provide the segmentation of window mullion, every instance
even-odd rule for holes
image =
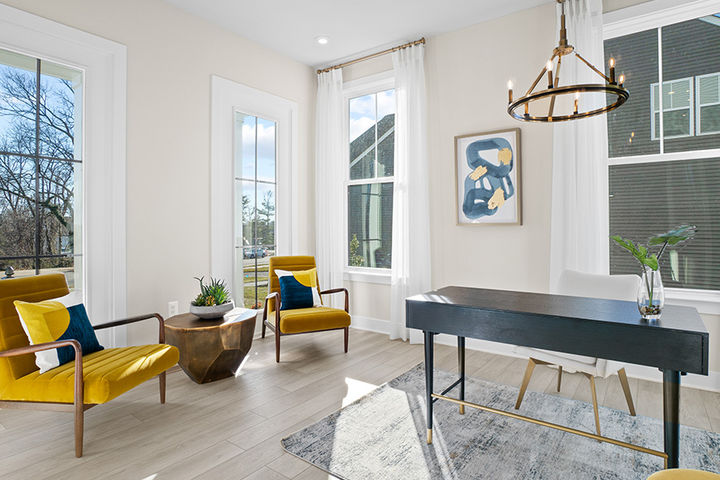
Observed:
[[[39,205],[40,207],[40,157],[40,106],[41,84],[41,59],[36,59],[36,97],[35,106],[36,110],[35,115],[35,200],[35,253],[35,265],[36,275],[40,274],[40,240],[41,222]]]
[[[255,117],[255,125],[254,154],[254,192],[255,200],[253,234],[253,254],[255,267],[254,270],[254,282],[255,286],[254,307],[258,302],[258,270],[257,247],[256,245],[258,240],[257,234],[258,216],[257,202],[258,198],[257,191],[258,193],[258,181],[257,183],[258,175],[258,117]]]
[[[663,68],[662,45],[662,27],[658,27],[658,70],[659,90],[658,94],[659,102],[659,126],[660,154],[664,154],[664,102]]]

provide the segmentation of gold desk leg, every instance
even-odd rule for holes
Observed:
[[[432,429],[427,429],[427,444],[432,444]]]
[[[465,413],[465,407],[464,405],[460,405],[459,409],[459,413],[462,415],[466,414]]]

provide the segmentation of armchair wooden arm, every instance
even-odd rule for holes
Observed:
[[[343,292],[345,293],[345,301],[344,308],[345,312],[349,313],[349,293],[347,289],[348,288],[334,288],[336,289],[331,289],[319,292],[320,295],[329,294],[331,294]]]
[[[83,413],[85,409],[84,400],[84,386],[83,375],[82,348],[78,340],[68,339],[26,346],[12,349],[0,352],[0,358],[21,355],[68,346],[72,347],[75,353],[74,368],[74,401],[75,423],[75,451],[78,458],[82,456],[83,438],[82,434],[83,430],[84,418]]]
[[[153,318],[156,318],[159,322],[159,344],[165,344],[165,336],[164,319],[160,314],[156,313],[146,314],[109,322],[102,324],[92,326],[96,330],[124,325],[141,321]]]
[[[267,319],[269,299],[274,299],[275,303],[275,313],[276,321],[275,325],[279,325],[279,313],[280,307],[279,309],[281,298],[279,292],[274,292],[269,294],[265,297],[263,309],[263,322]]]

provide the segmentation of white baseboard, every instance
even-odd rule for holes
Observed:
[[[708,376],[690,374],[682,377],[681,382],[683,386],[716,392],[720,392],[720,372],[711,371]],[[466,348],[496,354],[519,358],[524,358],[515,353],[512,345],[482,340],[468,338],[466,342]],[[389,320],[384,320],[361,316],[353,315],[351,327],[384,334],[389,334],[390,324]],[[656,368],[632,364],[628,364],[626,370],[628,377],[662,383],[662,373]],[[435,341],[440,344],[453,346],[457,345],[457,339],[453,336],[441,334],[436,337]]]
[[[351,328],[390,335],[390,322],[387,320],[383,320],[370,317],[356,315],[352,315],[352,319]]]

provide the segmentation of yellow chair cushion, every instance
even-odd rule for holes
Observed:
[[[347,327],[351,324],[351,318],[349,314],[343,310],[326,307],[312,307],[310,308],[305,308],[280,311],[280,331],[286,334],[299,333]],[[267,317],[272,322],[275,320],[274,311]]]
[[[647,480],[720,480],[720,475],[713,473],[698,470],[678,469],[670,469],[657,472],[650,476]]]
[[[163,372],[177,363],[179,358],[179,350],[171,345],[157,344],[119,348],[110,348],[83,356],[84,404],[102,404]],[[0,394],[0,400],[42,402],[74,403],[74,362],[70,362],[41,374],[38,370],[6,384]]]

